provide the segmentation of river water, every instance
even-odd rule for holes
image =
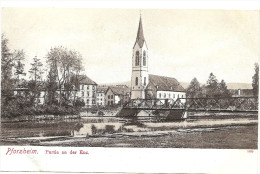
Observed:
[[[172,122],[156,122],[148,118],[140,120],[134,119],[126,119],[111,117],[84,117],[86,118],[67,120],[56,120],[34,121],[17,122],[7,123],[1,123],[1,139],[24,138],[34,138],[57,137],[101,137],[107,135],[122,133],[140,134],[141,133],[154,133],[160,131],[185,130],[196,129],[200,128],[202,132],[203,131],[208,131],[208,129],[201,129],[204,128],[214,128],[231,126],[250,125],[259,123],[257,117],[253,118],[236,118],[214,119],[191,119],[183,120]]]

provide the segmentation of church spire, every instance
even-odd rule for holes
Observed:
[[[141,15],[140,13],[140,18],[138,30],[137,35],[136,42],[140,45],[138,46],[143,47],[144,41],[145,41],[143,32],[142,21]]]

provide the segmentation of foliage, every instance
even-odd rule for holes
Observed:
[[[76,98],[75,83],[75,78],[79,78],[78,77],[79,74],[82,69],[82,57],[79,53],[75,51],[69,50],[63,47],[56,47],[51,49],[48,53],[46,57],[46,61],[49,66],[49,73],[47,82],[50,83],[53,88],[54,86],[54,82],[58,82],[56,87],[59,91],[59,101],[60,105],[65,102],[74,95],[73,102],[74,103]],[[53,90],[47,95],[49,95],[49,99],[53,99],[54,98],[50,95],[53,95]],[[66,94],[62,95],[62,90],[64,90],[63,92]],[[71,78],[73,77],[74,79]]]
[[[31,63],[31,67],[29,71],[31,79],[35,79],[34,80],[36,83],[39,79],[40,81],[42,77],[41,76],[43,73],[42,69],[40,68],[44,65],[39,61],[41,60],[37,58],[37,57],[36,55],[33,59],[33,63]]]
[[[230,97],[231,95],[228,89],[227,88],[226,84],[224,80],[222,80],[218,85],[218,91],[219,95],[218,93],[219,97]]]
[[[258,96],[259,86],[259,64],[257,63],[255,63],[255,73],[252,78],[253,79],[252,83],[253,91],[254,96]]]
[[[104,116],[105,115],[104,112],[100,111],[98,111],[98,116]]]
[[[2,35],[1,38],[1,88],[2,94],[7,95],[11,95],[12,92],[15,86],[15,83],[19,82],[19,76],[22,74],[24,74],[24,64],[21,62],[24,60],[25,54],[23,50],[14,50],[12,53],[8,47],[8,40],[5,35]],[[14,69],[14,75],[12,72]]]
[[[224,80],[221,80],[221,81],[219,84],[217,79],[216,76],[212,73],[211,72],[209,78],[207,82],[207,86],[205,88],[206,97],[212,97],[216,98],[223,97],[230,97],[231,95],[228,89],[227,88],[226,84]]]
[[[200,97],[201,97],[202,94],[200,84],[196,78],[194,78],[190,83],[190,84],[187,89],[187,97],[191,98]]]
[[[79,107],[84,107],[85,105],[85,104],[84,100],[82,100],[78,98],[77,98],[75,102],[74,106]]]

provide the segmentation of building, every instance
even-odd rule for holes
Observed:
[[[97,89],[96,96],[96,100],[97,106],[105,106],[106,104],[106,92],[108,88],[109,87],[102,87],[98,86]]]
[[[147,99],[151,98],[162,99],[172,99],[176,100],[178,98],[183,98],[187,97],[186,96],[185,90],[175,78],[167,77],[162,76],[152,75],[148,73],[148,62],[149,58],[148,49],[144,36],[141,16],[140,18],[136,40],[133,48],[132,65],[131,89],[131,99]],[[185,102],[185,99],[183,99],[182,102]]]
[[[97,84],[92,80],[88,77],[84,75],[81,75],[79,78],[79,88],[77,92],[77,97],[81,99],[85,102],[85,107],[91,107],[96,106],[96,98]]]
[[[108,87],[108,88],[106,92],[106,105],[111,106],[116,105],[120,105],[124,104],[130,100],[130,89],[128,87],[116,86],[112,86]]]
[[[170,99],[175,100],[179,98],[186,98],[186,95],[185,90],[175,78],[161,76],[153,75],[149,74],[149,82],[146,88],[146,92],[144,93],[146,94],[145,98],[148,99]],[[185,99],[181,99],[182,102],[185,102]]]
[[[253,91],[253,89],[230,89],[229,92],[231,93],[232,97],[250,97],[254,96]]]

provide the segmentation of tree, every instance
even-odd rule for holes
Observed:
[[[73,75],[78,76],[80,72],[82,69],[82,57],[79,53],[75,51],[69,50],[63,47],[56,47],[52,49],[49,52],[46,57],[47,59],[46,61],[50,68],[49,75],[49,77],[52,82],[50,83],[53,83],[54,79],[57,83],[59,92],[59,104],[66,103],[68,102],[71,95],[73,89],[75,89],[71,83],[71,78]],[[64,90],[66,92],[61,92]]]
[[[190,84],[187,89],[187,97],[193,98],[196,97],[201,97],[202,94],[200,84],[196,78],[194,78],[190,83]]]
[[[40,68],[44,65],[40,62],[40,58],[39,60],[36,55],[33,59],[33,63],[31,63],[31,67],[29,71],[30,75],[31,78],[36,82],[39,80],[41,80],[41,76],[43,73],[42,69]]]
[[[228,89],[227,88],[226,84],[224,80],[222,80],[218,85],[218,93],[219,97],[230,97],[230,93]]]
[[[18,77],[22,74],[26,74],[24,72],[24,64],[21,62],[24,60],[25,56],[25,54],[23,50],[15,50],[12,53],[8,47],[8,39],[4,36],[6,35],[2,35],[1,38],[1,90],[5,92],[3,93],[6,94],[11,93],[15,86],[14,86],[17,81],[19,85],[20,78]],[[13,68],[14,70],[14,74],[16,77],[13,76]]]
[[[218,81],[216,77],[213,73],[210,73],[209,78],[207,82],[207,87],[206,85],[207,93],[207,97],[217,97],[218,83]]]
[[[5,95],[9,92],[9,94],[12,86],[13,81],[12,80],[12,65],[13,67],[12,55],[8,47],[8,39],[4,36],[6,35],[2,35],[1,38],[1,86],[2,94],[6,94]]]
[[[253,91],[254,96],[257,96],[258,98],[259,83],[259,64],[257,63],[255,63],[255,73],[252,78],[253,79],[252,83]]]

